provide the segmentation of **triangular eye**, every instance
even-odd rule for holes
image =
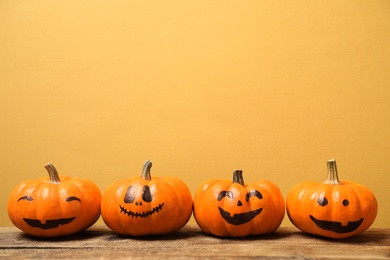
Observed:
[[[152,197],[152,196],[149,186],[145,185],[143,188],[142,193],[142,197],[143,201],[147,202],[151,202],[153,198]]]
[[[134,187],[132,186],[130,186],[127,191],[125,196],[124,201],[126,203],[133,203],[135,199],[135,194]]]
[[[250,198],[254,196],[258,198],[258,199],[262,199],[263,197],[261,193],[259,191],[255,190],[250,190],[246,195],[246,201],[248,202]]]

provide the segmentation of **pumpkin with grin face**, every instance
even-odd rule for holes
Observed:
[[[130,236],[161,235],[175,232],[182,228],[188,221],[191,216],[193,203],[191,194],[187,186],[180,179],[173,177],[155,177],[152,179],[150,171],[152,163],[148,160],[143,167],[141,176],[118,181],[110,185],[103,194],[101,205],[102,217],[106,225],[120,235]]]
[[[100,215],[100,206],[101,194],[99,188],[91,181],[86,179],[72,178],[65,176],[58,177],[57,169],[50,163],[45,166],[49,174],[49,178],[44,178],[37,180],[32,180],[24,182],[15,187],[10,196],[8,202],[8,212],[10,219],[14,225],[23,231],[34,236],[41,237],[56,237],[74,234],[84,230],[91,226],[96,222]]]
[[[291,190],[286,199],[287,211],[289,217],[291,221],[296,227],[305,232],[312,234],[335,239],[340,239],[350,237],[358,234],[369,228],[374,221],[377,214],[377,201],[373,193],[367,188],[359,184],[348,181],[339,181],[336,162],[333,158],[327,162],[328,170],[328,179],[323,183],[309,182],[305,182],[298,184]]]
[[[205,181],[200,185],[195,194],[194,201],[194,216],[197,223],[202,230],[206,233],[222,237],[242,237],[252,235],[259,235],[271,233],[279,227],[283,219],[285,211],[285,206],[283,197],[281,192],[277,186],[271,182],[266,180],[259,181],[249,185],[245,184],[243,179],[241,170],[236,170],[233,174],[233,181],[227,180],[220,180],[214,179]]]

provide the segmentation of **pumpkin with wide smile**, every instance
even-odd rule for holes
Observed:
[[[283,220],[285,210],[283,197],[278,187],[270,181],[265,180],[259,181],[249,185],[245,184],[243,178],[241,169],[233,172],[233,181],[212,179],[203,182],[196,191],[194,199],[194,216],[197,223],[202,230],[206,233],[222,237],[242,237],[252,235],[258,235],[271,233],[277,229]]]
[[[8,203],[8,212],[10,219],[14,225],[23,231],[34,236],[41,237],[55,237],[69,235],[85,230],[96,222],[100,216],[100,206],[101,194],[99,188],[91,181],[87,179],[72,178],[65,176],[59,177],[57,170],[50,162],[45,167],[50,177],[36,180],[30,180],[22,183],[15,187],[10,196]]]
[[[286,202],[288,216],[293,224],[302,231],[312,234],[335,239],[340,239],[350,237],[358,234],[369,228],[374,221],[377,214],[377,201],[373,193],[367,188],[359,184],[348,181],[339,181],[336,162],[333,158],[327,162],[328,172],[328,179],[323,183],[309,182],[305,182],[298,184],[289,192]]]

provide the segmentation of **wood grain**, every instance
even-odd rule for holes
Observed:
[[[188,225],[173,235],[158,237],[121,237],[104,226],[93,227],[82,233],[64,238],[48,239],[38,239],[25,234],[13,227],[0,227],[0,258],[19,259],[32,258],[47,259],[79,259],[98,258],[102,259],[115,258],[153,259],[158,258],[180,259],[184,258],[205,259],[215,259],[238,258],[244,259],[255,258],[266,259],[270,258],[283,259],[390,259],[390,229],[371,229],[353,238],[342,240],[330,240],[305,234],[294,228],[281,227],[274,233],[270,235],[236,239],[228,238],[222,238],[206,235],[196,226]]]

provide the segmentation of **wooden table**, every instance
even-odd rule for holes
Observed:
[[[236,239],[220,238],[206,235],[196,226],[188,225],[174,235],[160,237],[125,238],[117,235],[105,226],[95,226],[84,232],[66,238],[48,239],[37,239],[27,235],[13,227],[0,227],[0,258],[19,259],[45,258],[56,259],[84,259],[91,258],[95,259],[142,258],[154,259],[159,258],[187,258],[206,259],[210,258],[217,259],[235,258],[246,259],[250,258],[303,259],[390,259],[390,229],[370,229],[360,235],[344,240],[330,240],[304,234],[295,228],[289,227],[281,227],[274,233],[270,235]]]

